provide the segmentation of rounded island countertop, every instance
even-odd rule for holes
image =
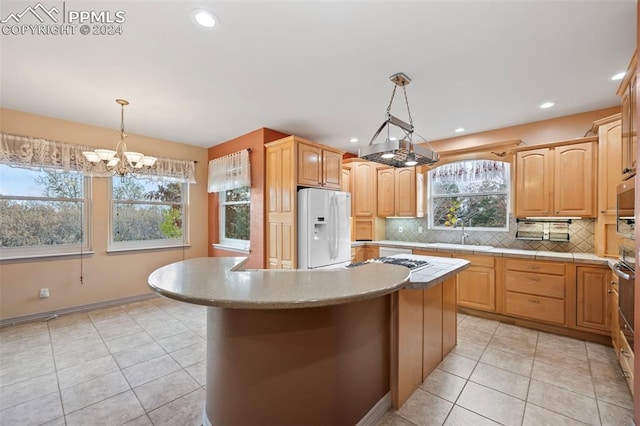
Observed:
[[[164,266],[154,271],[149,277],[148,282],[153,291],[166,297],[194,304],[240,309],[285,309],[327,306],[360,301],[389,294],[402,288],[409,282],[410,270],[402,266],[374,263],[354,268],[345,268],[317,270],[244,270],[243,265],[247,259],[243,257],[204,257],[181,261]]]

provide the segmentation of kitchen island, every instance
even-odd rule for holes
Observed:
[[[391,395],[405,375],[398,374],[397,367],[404,357],[398,355],[399,343],[404,341],[400,292],[421,293],[453,277],[469,265],[465,260],[424,257],[433,261],[433,266],[412,276],[407,268],[393,265],[373,264],[351,269],[321,270],[243,270],[244,258],[198,258],[170,264],[155,271],[149,276],[149,285],[157,294],[186,302],[208,306],[207,371],[206,400],[203,423],[216,425],[275,424],[314,424],[351,425],[379,417],[391,404]],[[419,322],[421,328],[424,320],[420,314]]]

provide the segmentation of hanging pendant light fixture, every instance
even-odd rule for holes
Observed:
[[[412,140],[412,136],[414,128],[406,93],[406,87],[412,80],[403,73],[396,73],[389,78],[394,83],[394,87],[389,104],[386,111],[386,119],[373,136],[368,146],[359,149],[359,157],[371,161],[394,167],[408,167],[427,164],[433,164],[439,160],[439,154],[421,145],[414,144]],[[390,113],[391,108],[398,86],[402,87],[403,92],[408,114],[409,123],[399,119]],[[403,131],[403,137],[394,139],[390,137],[390,132],[391,126],[397,127]],[[384,142],[373,143],[386,127],[387,132],[387,136]]]
[[[102,149],[96,149],[93,151],[84,151],[83,154],[88,161],[92,164],[95,171],[101,173],[108,172],[114,175],[122,176],[143,174],[147,173],[156,162],[157,158],[145,155],[139,152],[127,151],[126,139],[127,135],[124,126],[124,106],[129,105],[129,101],[122,99],[116,99],[116,101],[121,107],[121,118],[120,141],[117,143],[116,150]]]

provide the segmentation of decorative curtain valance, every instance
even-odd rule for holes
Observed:
[[[208,192],[220,192],[228,190],[240,188],[246,186],[251,186],[250,171],[249,150],[244,150],[222,157],[215,159],[209,161],[208,168]]]
[[[98,177],[111,177],[110,173],[98,173],[94,171],[91,164],[87,161],[82,153],[84,151],[92,151],[96,147],[68,143],[40,138],[1,133],[0,156],[0,163],[12,166],[36,168],[52,168],[67,171],[80,171],[86,175]],[[191,161],[165,158],[158,158],[157,162],[145,176],[155,180],[160,180],[167,178],[175,182],[195,183],[195,162]]]
[[[473,160],[471,161],[461,161],[440,166],[432,171],[432,178],[435,183],[446,182],[465,182],[491,180],[497,178],[509,179],[507,172],[507,167],[504,162],[492,160]]]

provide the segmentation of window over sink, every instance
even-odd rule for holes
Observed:
[[[492,160],[466,160],[447,164],[437,167],[429,172],[429,227],[433,229],[448,229],[463,221],[465,229],[508,231],[508,223],[510,184],[510,163]]]

